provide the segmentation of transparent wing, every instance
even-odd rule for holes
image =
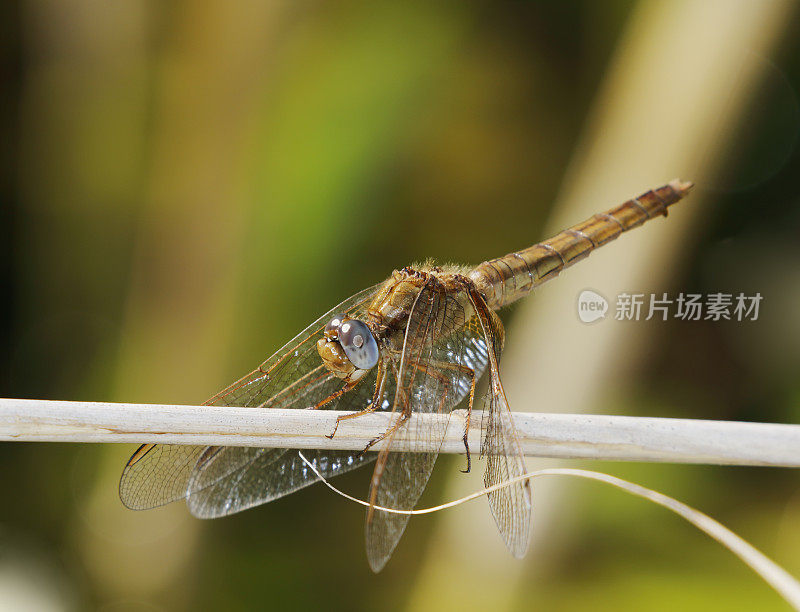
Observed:
[[[279,498],[316,482],[316,478],[299,456],[298,451],[291,449],[228,447],[220,447],[219,452],[211,454],[206,463],[201,459],[197,469],[190,480],[190,493],[187,498],[187,504],[192,514],[199,518],[216,518],[238,512]],[[361,457],[345,451],[315,450],[302,450],[304,455],[324,477],[330,478],[374,461],[374,454]],[[230,465],[239,465],[232,473],[228,472]]]
[[[300,458],[297,450],[277,448],[211,447],[207,452],[201,455],[189,479],[187,505],[194,516],[201,518],[215,518],[244,510],[273,500],[316,482],[317,478]],[[374,461],[376,453],[361,454],[351,451],[319,450],[302,450],[305,457],[314,464],[323,476],[330,478]],[[343,406],[340,402],[339,407],[344,410],[359,410],[370,404],[374,394],[377,374],[374,368],[358,386],[343,397],[348,402]],[[388,408],[390,404],[387,398],[393,397],[394,383],[387,379],[381,404]]]
[[[412,431],[404,417],[413,412],[448,413],[474,389],[474,384],[486,367],[488,356],[485,340],[474,317],[466,321],[465,310],[457,295],[445,293],[435,280],[421,289],[409,318],[402,354],[396,366],[397,387],[393,405],[395,430],[389,433],[385,449],[379,453],[371,485],[370,500],[375,505],[397,509],[413,509],[427,484],[446,430],[445,421],[435,426],[418,424]],[[404,531],[410,517],[369,508],[365,529],[368,560],[373,571],[379,572],[390,557]],[[419,452],[391,452],[391,443],[403,427]]]
[[[206,447],[200,446],[168,445],[145,444],[139,447],[127,462],[120,480],[119,493],[122,503],[130,509],[141,510],[157,507],[185,497],[191,471]]]
[[[488,397],[482,426],[483,434],[481,454],[487,461],[484,477],[485,486],[490,487],[527,473],[524,458],[499,374],[498,366],[504,335],[502,324],[496,314],[487,307],[480,296],[476,293],[471,295],[490,349],[489,366],[490,376]],[[491,493],[487,496],[491,511],[505,544],[515,557],[520,558],[525,555],[529,543],[532,507],[530,482],[525,480]]]
[[[127,507],[134,509],[152,508],[198,493],[203,489],[191,487],[211,487],[228,478],[241,478],[239,487],[252,481],[251,490],[261,481],[252,468],[259,461],[285,471],[269,480],[270,490],[264,492],[265,499],[257,504],[279,497],[314,482],[315,478],[302,469],[297,452],[284,449],[235,449],[231,447],[216,447],[146,444],[137,449],[125,466],[120,482],[120,498]],[[346,313],[355,318],[362,318],[378,286],[374,286],[349,298],[318,319],[253,371],[206,402],[207,405],[279,408],[305,408],[313,405],[343,385],[323,365],[316,350],[316,344],[331,316],[336,313]],[[356,390],[324,405],[326,410],[362,410],[373,395],[364,391],[365,381]],[[364,464],[371,459],[359,460],[356,453],[328,452],[326,457],[331,467],[328,476],[339,474]],[[228,501],[218,497],[216,515],[222,515]],[[192,475],[196,467],[200,471],[209,470],[209,475],[201,477]],[[211,513],[211,500],[204,505],[205,512]]]

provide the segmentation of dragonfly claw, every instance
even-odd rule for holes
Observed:
[[[363,450],[358,453],[357,457],[360,458],[364,456],[368,450],[383,438],[383,436],[378,436],[378,437],[371,439]]]
[[[335,425],[331,434],[327,434],[324,436],[328,439],[332,439],[335,435],[338,428],[339,421],[338,417]]]
[[[471,456],[468,441],[467,433],[465,432],[463,439],[464,444],[466,452],[467,464],[466,469],[459,471],[466,474],[471,472]]]

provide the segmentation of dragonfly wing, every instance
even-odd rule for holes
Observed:
[[[124,505],[130,509],[139,510],[154,508],[185,497],[190,476],[197,461],[207,447],[200,446],[152,444],[146,444],[139,447],[126,464],[119,484],[119,495]]]
[[[434,425],[415,422],[415,429],[409,430],[409,422],[402,423],[403,414],[414,412],[449,413],[471,390],[485,368],[488,358],[484,337],[476,326],[465,322],[465,311],[457,297],[444,292],[435,282],[424,287],[419,294],[409,317],[400,364],[394,364],[397,382],[393,410],[398,428],[387,436],[387,444],[379,454],[371,485],[370,500],[373,505],[404,510],[413,509],[427,484],[437,457],[447,426],[444,420]],[[369,508],[365,529],[368,560],[373,571],[379,572],[390,557],[404,531],[410,516]],[[419,452],[391,452],[392,440],[402,427]]]
[[[199,457],[189,479],[187,504],[192,514],[200,518],[215,518],[244,510],[273,500],[315,483],[319,480],[301,459],[297,450],[280,448],[209,447],[208,451]],[[327,479],[374,461],[375,454],[364,455],[351,451],[317,450],[312,449],[301,451]],[[377,372],[373,369],[356,388],[346,394],[350,408],[339,409],[361,409],[372,401],[377,380]],[[384,393],[381,403],[387,406],[394,393],[394,382],[384,383]]]
[[[316,343],[333,314],[345,313],[355,318],[363,318],[377,287],[373,286],[349,298],[318,319],[253,371],[206,402],[207,405],[264,408],[308,408],[341,387],[342,383],[325,369],[316,350]],[[124,468],[119,489],[121,501],[131,509],[146,509],[155,507],[199,493],[201,489],[192,487],[209,487],[218,483],[207,475],[195,478],[195,469],[211,468],[221,478],[238,477],[258,480],[253,472],[245,469],[253,457],[238,451],[216,451],[218,447],[146,444],[137,449]],[[359,410],[365,408],[372,396],[371,392],[347,393],[325,405],[326,410]],[[299,482],[314,483],[314,477],[288,477],[271,481],[274,490],[266,492],[264,502],[300,488]],[[302,471],[301,462],[276,457],[287,452],[279,449],[263,449],[286,469]],[[342,467],[336,474],[358,467],[356,453],[342,453],[337,459]],[[366,380],[356,389],[364,389]]]
[[[527,470],[512,417],[500,378],[498,366],[504,335],[502,324],[496,314],[487,307],[480,296],[476,292],[472,297],[490,350],[489,361],[490,379],[489,383],[488,408],[484,410],[483,435],[481,453],[487,460],[484,476],[484,486],[490,487],[523,475]],[[532,508],[530,482],[526,479],[488,494],[488,499],[491,511],[505,544],[515,557],[520,558],[525,555],[529,543]]]
[[[205,461],[201,459],[190,481],[189,487],[192,492],[187,496],[187,504],[192,514],[199,518],[216,518],[235,513],[268,502],[317,482],[317,478],[300,457],[298,450],[278,448],[219,447],[218,451],[212,453]],[[304,455],[326,479],[333,477],[374,461],[375,454],[359,456],[347,451],[321,450],[310,449],[302,451]]]

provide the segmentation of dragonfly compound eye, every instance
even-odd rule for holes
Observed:
[[[338,331],[338,340],[344,350],[347,357],[356,368],[367,371],[376,365],[379,357],[378,345],[367,325],[360,320],[350,319],[340,324]]]

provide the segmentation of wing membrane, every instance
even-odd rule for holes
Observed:
[[[526,466],[504,390],[500,379],[498,366],[504,335],[502,324],[496,314],[487,307],[480,296],[476,293],[471,295],[490,349],[489,362],[490,375],[488,405],[484,412],[481,456],[486,457],[487,463],[484,475],[484,485],[490,487],[522,475],[526,472]],[[532,507],[530,482],[525,480],[491,493],[487,496],[492,514],[506,546],[515,557],[520,558],[525,555],[529,542]]]
[[[238,512],[273,500],[317,482],[317,478],[300,458],[297,450],[278,448],[259,448],[223,447],[207,464],[196,470],[192,476],[189,487],[192,492],[187,496],[187,504],[192,514],[199,518],[216,518]],[[311,449],[302,451],[304,455],[326,479],[333,477],[374,461],[374,454],[360,456],[346,451],[320,450]],[[231,465],[238,466],[233,472],[228,471]]]
[[[120,498],[126,506],[133,509],[153,508],[192,495],[198,495],[207,488],[215,487],[216,496],[209,495],[197,506],[206,515],[222,515],[279,497],[314,482],[316,478],[308,473],[295,451],[283,449],[236,449],[232,447],[216,447],[146,444],[137,449],[125,467],[120,482]],[[273,408],[307,408],[342,386],[341,382],[325,369],[316,351],[316,344],[332,314],[344,312],[355,318],[362,318],[378,286],[374,286],[349,298],[318,319],[253,371],[206,402],[207,405]],[[332,476],[358,467],[371,459],[360,460],[354,453],[328,451],[325,455],[316,455],[321,462],[325,458],[334,469],[326,474]],[[323,407],[332,410],[362,410],[372,397],[371,392],[347,393]],[[252,491],[261,478],[255,468],[261,464],[283,469],[268,481],[271,490],[264,492],[264,499],[258,502],[252,494],[244,495],[244,489]],[[233,497],[227,500],[221,494],[220,480],[239,478],[239,488],[230,490]],[[208,474],[194,475],[195,469],[201,472],[208,470]]]
[[[192,514],[200,518],[215,518],[244,510],[271,501],[314,483],[317,479],[300,458],[297,450],[280,448],[219,447],[214,452],[200,458],[189,479],[187,504]],[[323,476],[330,478],[374,461],[376,453],[361,454],[351,451],[319,450],[302,450],[306,458],[313,463]],[[372,370],[356,388],[346,394],[350,407],[341,409],[360,409],[368,405],[373,398],[376,381],[376,371]],[[394,389],[393,381],[386,381],[381,403],[389,407],[386,398],[393,397]]]
[[[370,499],[375,505],[397,509],[413,509],[428,482],[446,431],[446,423],[422,425],[418,421],[416,428],[409,432],[416,452],[391,452],[391,441],[400,427],[408,427],[408,423],[402,423],[403,415],[414,412],[449,413],[473,388],[473,382],[479,378],[487,363],[488,357],[485,340],[473,318],[465,322],[466,314],[458,295],[447,294],[434,282],[423,287],[413,307],[406,330],[403,352],[396,375],[398,381],[393,408],[398,429],[387,437],[389,441],[378,457],[371,486]],[[365,529],[368,560],[373,571],[378,572],[387,562],[404,531],[410,517],[372,509],[368,511]]]

